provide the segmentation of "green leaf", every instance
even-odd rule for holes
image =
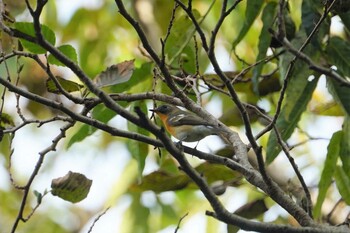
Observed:
[[[335,170],[335,179],[337,187],[343,199],[346,203],[348,205],[350,205],[350,179],[349,177],[343,169],[342,167],[338,166],[337,166]]]
[[[91,180],[87,178],[82,174],[69,171],[64,177],[57,178],[52,180],[51,186],[52,190],[51,191],[52,195],[57,196],[67,201],[74,203],[78,202],[86,198],[89,192],[90,188],[92,184],[92,180]]]
[[[83,141],[85,138],[93,134],[96,130],[97,129],[89,125],[82,123],[82,124],[77,131],[77,132],[74,133],[68,141],[67,145],[67,149],[68,149],[75,143]]]
[[[145,161],[149,151],[149,145],[145,143],[131,140],[128,140],[127,146],[133,158],[136,160],[138,164],[139,178],[141,178],[145,165]],[[150,133],[146,130],[138,126],[137,126],[130,122],[128,122],[128,131],[137,133],[148,136]],[[147,106],[145,102],[146,101],[135,101],[131,106],[131,110],[135,107],[139,107],[143,113],[147,114],[148,110]]]
[[[344,40],[339,37],[332,37],[329,41],[328,45],[326,49],[327,57],[328,58],[330,63],[336,66],[339,71],[346,76],[350,77],[350,63],[349,59],[350,55],[350,44],[349,42]]]
[[[39,191],[35,190],[33,192],[37,199],[37,204],[41,204],[43,196]]]
[[[313,73],[305,63],[299,60],[298,59],[295,63],[286,92],[286,96],[284,102],[281,112],[277,120],[276,125],[282,137],[283,141],[286,141],[292,134],[308,104],[316,87],[318,81],[318,77],[314,77],[310,82],[309,79]],[[267,163],[271,163],[274,160],[281,150],[281,148],[278,143],[276,134],[273,130],[269,137],[267,145],[267,155],[266,159]],[[288,68],[294,56],[287,53],[281,56],[280,63],[280,69],[281,77],[285,77]],[[295,48],[299,48],[306,37],[305,32],[300,32],[292,42],[292,43]],[[303,51],[313,59],[317,60],[320,54],[313,46],[309,46]]]
[[[59,76],[56,76],[57,81],[59,82],[61,86],[65,91],[70,92],[80,91],[84,86],[75,82],[68,80],[65,79]],[[46,82],[47,91],[53,93],[57,94],[61,94],[61,92],[57,87],[53,80],[50,77]]]
[[[314,209],[314,215],[315,219],[319,219],[321,216],[321,208],[324,201],[325,200],[327,191],[332,182],[332,178],[335,171],[336,165],[336,163],[338,159],[340,151],[340,146],[343,134],[343,132],[342,131],[338,131],[333,134],[331,139],[327,148],[327,154],[320,180],[318,186],[319,192],[318,190],[318,195],[316,203]]]
[[[192,22],[189,17],[185,14],[184,14],[174,21],[171,33],[169,36],[165,46],[165,53],[170,64],[177,60],[176,59],[182,52],[188,43],[189,43],[195,32],[195,28]],[[193,13],[196,19],[200,18],[200,14],[197,10],[193,10]]]
[[[74,144],[74,143],[83,141],[85,138],[93,134],[97,130],[96,128],[86,124],[83,124],[77,131],[76,133],[72,135],[72,136],[68,142],[67,147],[67,149]],[[101,104],[100,104],[93,109],[92,113],[92,117],[97,120],[102,121],[100,122],[106,123],[110,120],[117,114],[105,106]],[[125,102],[121,102],[120,104],[125,107],[128,104]]]
[[[309,101],[311,100],[312,94],[315,89],[317,84],[318,78],[314,78],[311,82],[307,78],[310,73],[307,66],[298,62],[300,66],[295,67],[292,78],[287,89],[287,95],[285,99],[285,103],[277,120],[276,124],[277,128],[281,134],[283,140],[286,141],[292,134],[300,119],[302,114],[305,110]],[[281,150],[281,148],[278,143],[277,137],[274,131],[272,131],[269,137],[267,145],[267,157],[266,159],[267,163],[271,163],[274,160]]]
[[[129,80],[133,73],[134,69],[134,60],[128,60],[130,61],[125,61],[111,66],[106,69],[106,70],[102,72],[93,80],[96,85],[101,88],[102,87],[111,86],[117,84],[123,83],[129,81]]]
[[[258,61],[266,57],[266,54],[271,42],[271,36],[269,32],[268,31],[271,26],[272,25],[275,18],[277,2],[269,2],[265,7],[262,15],[263,27],[260,34],[259,41],[258,50],[259,48],[259,53],[256,59],[256,61]],[[256,94],[259,94],[259,80],[258,80],[261,74],[264,64],[265,63],[261,63],[259,64],[253,68],[253,74],[252,79],[253,89]]]
[[[78,63],[78,59],[76,51],[74,47],[70,45],[62,45],[58,47],[57,48],[57,49],[72,61],[75,63]],[[51,54],[48,57],[48,61],[51,65],[52,64],[60,66],[66,66],[58,60]]]
[[[127,216],[129,223],[131,220],[131,227],[130,232],[141,233],[145,233],[152,232],[149,230],[154,228],[149,224],[150,210],[150,209],[144,206],[141,201],[141,195],[138,193],[132,193],[132,202],[128,211],[130,211],[130,216]]]
[[[14,25],[16,29],[20,31],[33,37],[37,36],[36,35],[34,28],[34,24],[33,23],[25,22],[16,22]],[[20,39],[21,43],[23,46],[25,48],[30,52],[37,54],[43,54],[47,52],[45,49],[38,45],[34,43],[28,41],[24,39]],[[44,25],[41,25],[41,32],[45,40],[47,40],[50,44],[55,45],[56,40],[55,33],[48,27]]]
[[[350,116],[348,115],[346,115],[344,119],[342,132],[343,130],[343,135],[342,140],[340,146],[340,157],[342,161],[344,171],[345,171],[348,177],[350,177]]]
[[[249,30],[255,20],[259,14],[264,3],[264,1],[262,0],[247,0],[245,15],[245,20],[243,25],[237,38],[233,41],[232,46],[232,48],[235,48],[237,44],[241,41]]]

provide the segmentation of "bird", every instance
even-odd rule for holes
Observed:
[[[185,111],[173,105],[164,104],[154,109],[148,109],[157,114],[163,123],[167,131],[173,136],[181,142],[194,142],[199,141],[204,138],[210,135],[218,135],[218,130],[214,126],[210,124],[204,119],[198,116],[191,112]]]

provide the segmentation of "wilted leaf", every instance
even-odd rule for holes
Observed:
[[[243,177],[239,173],[228,168],[227,167],[220,164],[216,164],[207,162],[203,162],[194,169],[198,172],[204,177],[208,183],[209,184],[211,184],[217,181],[225,181],[223,182],[232,181],[237,181],[241,179]]]
[[[70,92],[80,91],[84,86],[75,82],[68,80],[65,79],[59,76],[56,76],[57,81],[59,82],[61,86],[65,91]],[[53,93],[57,94],[61,94],[61,92],[57,87],[53,80],[50,77],[46,82],[47,91]]]
[[[75,63],[78,63],[78,59],[76,51],[74,47],[70,45],[63,45],[56,48],[72,61]],[[66,66],[58,60],[51,54],[48,56],[48,60],[50,64],[52,64],[60,66]]]
[[[101,73],[94,79],[94,83],[95,83],[97,87],[102,87],[111,86],[116,84],[123,83],[128,81],[132,75],[134,70],[134,60],[128,60],[130,61],[125,61],[111,66]]]
[[[15,124],[12,118],[9,114],[2,112],[0,114],[0,128],[5,128],[7,126],[15,126]]]
[[[131,192],[132,191],[145,191],[149,190],[153,191],[157,193],[168,191],[172,191],[182,189],[186,187],[190,181],[188,177],[184,174],[178,173],[180,174],[173,174],[165,171],[159,170],[151,173],[147,175],[142,178],[142,182],[139,184],[135,184],[130,187]]]
[[[234,107],[227,109],[219,119],[222,122],[226,125],[229,126],[238,126],[243,125],[243,121],[241,115],[241,114],[237,107]],[[246,108],[247,114],[248,112],[250,122],[252,123],[256,122],[259,118],[259,117],[255,110],[251,108]],[[265,111],[257,106],[256,107],[263,113],[265,113]]]
[[[16,29],[20,31],[33,37],[35,37],[35,32],[33,23],[25,22],[16,22],[14,25]],[[23,46],[25,48],[30,52],[37,54],[43,54],[47,52],[45,49],[38,45],[34,43],[28,41],[24,39],[20,39],[21,43]],[[44,25],[41,25],[41,32],[43,36],[50,44],[55,45],[56,40],[55,33],[48,27]]]
[[[149,76],[153,66],[152,62],[148,62],[141,65],[141,67],[135,69],[129,81],[121,84],[117,85],[111,87],[111,91],[117,93],[124,92],[137,85],[145,81]],[[72,136],[69,140],[67,146],[68,148],[75,143],[83,140],[87,137],[93,134],[97,129],[93,127],[86,124],[83,124],[78,131],[74,134]],[[93,110],[93,118],[106,123],[117,114],[111,110],[103,105],[97,105]],[[129,103],[125,101],[118,103],[125,108]]]
[[[57,196],[67,201],[74,203],[78,202],[84,199],[85,199],[89,192],[90,188],[92,184],[92,180],[88,179],[85,175],[82,174],[69,171],[64,177],[57,178],[52,180],[51,187],[52,188],[51,193],[55,196]]]
[[[319,102],[313,103],[313,106],[311,110],[312,113],[317,115],[326,116],[344,116],[344,112],[340,105],[338,104],[333,100],[332,100],[328,102]]]

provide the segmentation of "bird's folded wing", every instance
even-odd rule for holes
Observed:
[[[201,125],[212,126],[207,121],[195,115],[189,114],[180,114],[169,118],[168,121],[168,123],[172,126],[191,125]]]

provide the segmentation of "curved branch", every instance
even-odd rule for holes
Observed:
[[[109,133],[114,136],[117,136],[131,139],[146,143],[157,147],[161,147],[162,143],[158,140],[153,139],[144,135],[132,132],[117,129],[95,119],[85,116],[76,113],[67,108],[61,103],[56,102],[26,91],[12,84],[6,80],[0,78],[0,83],[6,87],[11,91],[31,100],[46,106],[60,111],[71,117],[73,120],[85,123],[99,129]],[[138,119],[137,124],[139,125],[143,124]]]

